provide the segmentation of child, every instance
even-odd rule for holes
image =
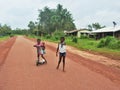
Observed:
[[[42,46],[43,54],[46,54],[45,49],[45,43],[43,41]]]
[[[47,61],[43,55],[44,54],[43,51],[43,46],[45,51],[45,46],[44,45],[46,44],[42,44],[41,40],[39,39],[37,39],[37,44],[33,46],[37,48],[37,54],[38,60],[36,64],[38,67],[38,64],[40,64],[39,60],[40,62],[40,54],[41,56],[45,61],[46,64],[47,62]]]
[[[65,70],[65,63],[66,51],[66,47],[65,38],[63,37],[60,38],[60,43],[58,43],[57,51],[56,52],[56,57],[58,54],[58,50],[59,52],[59,59],[57,67],[57,69],[59,69],[59,65],[60,65],[62,58],[63,60],[63,73]]]

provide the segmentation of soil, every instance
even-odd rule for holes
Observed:
[[[12,39],[13,40],[6,44],[10,47],[9,51],[6,55],[4,59],[4,63],[1,64],[0,77],[0,90],[120,90],[120,71],[118,68],[112,67],[106,64],[96,61],[97,59],[103,57],[101,56],[96,56],[83,52],[68,46],[67,51],[66,63],[65,72],[62,71],[62,62],[59,69],[57,71],[56,67],[58,62],[58,57],[56,57],[56,50],[57,44],[49,42],[45,42],[46,44],[46,54],[45,56],[47,60],[47,64],[43,65],[37,67],[36,64],[37,57],[36,56],[36,48],[33,47],[34,43],[35,45],[35,40],[32,41],[27,39],[22,36],[18,36],[16,40]],[[14,42],[11,47],[11,42]],[[90,59],[94,58],[94,60]]]

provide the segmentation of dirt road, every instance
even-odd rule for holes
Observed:
[[[0,73],[0,90],[120,90],[120,84],[117,83],[113,81],[111,81],[111,79],[106,77],[106,76],[92,70],[87,67],[82,63],[77,62],[77,60],[84,59],[85,58],[76,58],[78,59],[75,61],[71,59],[75,58],[73,54],[69,52],[68,56],[66,60],[66,72],[62,72],[62,64],[59,70],[56,70],[57,61],[58,59],[55,55],[55,48],[51,46],[47,45],[47,54],[44,56],[47,58],[48,62],[48,64],[37,67],[35,66],[36,54],[36,50],[33,46],[35,42],[33,42],[21,36],[18,36],[16,40],[9,53],[4,63],[1,68]]]

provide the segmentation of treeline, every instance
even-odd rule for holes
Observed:
[[[5,24],[3,25],[0,24],[0,36],[9,35],[10,35],[12,30],[11,27]]]
[[[0,36],[13,36],[18,34],[19,35],[28,35],[29,31],[27,29],[23,29],[17,28],[13,30],[12,31],[11,27],[6,24],[2,25],[0,23]]]
[[[39,34],[44,33],[51,34],[56,31],[72,30],[76,28],[74,22],[74,20],[71,13],[65,8],[63,8],[63,6],[59,4],[58,4],[56,9],[51,9],[48,7],[43,8],[45,9],[39,10],[38,20],[37,18],[38,22],[36,22],[30,21],[28,25],[29,29],[30,32],[34,34]]]

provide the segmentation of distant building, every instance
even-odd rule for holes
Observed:
[[[96,30],[95,30],[91,32],[95,35],[96,39],[98,39],[108,36],[112,36],[120,39],[120,26],[118,27],[109,27]]]
[[[67,35],[75,36],[80,37],[82,36],[80,35],[87,36],[89,37],[89,36],[91,32],[92,31],[90,31],[87,29],[81,29],[79,30],[75,30],[67,31],[63,32]]]

